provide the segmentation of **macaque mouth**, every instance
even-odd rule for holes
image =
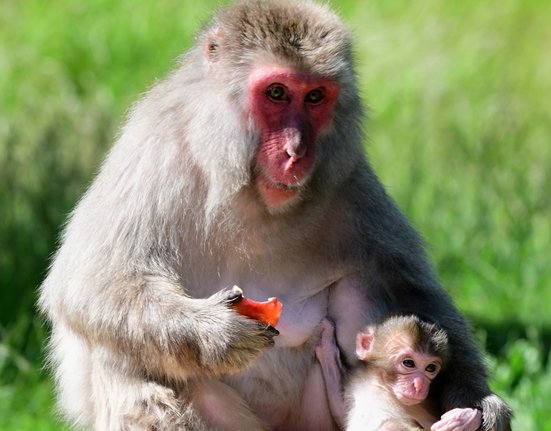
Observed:
[[[301,177],[289,174],[288,173],[288,178],[277,179],[272,176],[264,169],[257,164],[252,170],[253,174],[252,173],[253,182],[257,182],[261,180],[267,184],[265,185],[275,189],[288,191],[291,190],[297,191],[304,187],[310,176],[311,175],[305,175]],[[289,161],[288,166],[292,165],[293,161]]]
[[[301,187],[301,185],[297,183],[298,184],[286,184],[279,182],[272,182],[271,186],[277,189],[284,190],[296,190],[298,191]]]
[[[267,206],[271,208],[279,207],[288,202],[300,194],[301,189],[304,187],[304,180],[290,184],[286,184],[275,180],[271,178],[263,172],[259,171],[256,176],[254,182],[258,192]]]

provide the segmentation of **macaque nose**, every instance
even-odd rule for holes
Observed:
[[[416,392],[418,393],[423,391],[424,389],[425,383],[423,378],[419,377],[415,377],[413,381],[413,384]]]
[[[301,132],[297,129],[287,129],[285,134],[285,138],[286,142],[285,149],[289,157],[296,160],[301,158],[305,156],[306,152],[306,146],[303,140]]]

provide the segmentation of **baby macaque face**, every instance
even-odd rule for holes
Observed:
[[[394,362],[390,364],[394,369],[388,374],[393,377],[391,385],[397,399],[402,403],[406,405],[413,405],[421,402],[427,397],[432,380],[437,376],[442,366],[442,360],[438,357],[418,352],[410,348],[406,348],[391,360]]]
[[[372,373],[378,373],[380,379],[388,390],[392,391],[399,402],[405,405],[415,405],[426,399],[429,394],[430,385],[441,370],[448,353],[448,345],[446,333],[434,325],[422,321],[414,316],[391,317],[379,325],[371,325],[357,335],[356,351],[358,358],[368,363]]]

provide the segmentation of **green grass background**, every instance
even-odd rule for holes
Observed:
[[[551,335],[551,2],[543,0],[461,1],[422,0],[334,1],[334,5],[354,32],[358,74],[362,92],[369,108],[367,149],[373,165],[400,206],[425,237],[444,285],[473,324],[478,340],[487,353],[493,388],[510,402],[516,413],[514,428],[518,431],[551,431],[551,367],[549,359]],[[0,7],[0,430],[63,430],[54,413],[50,379],[42,369],[46,328],[35,312],[36,289],[43,277],[65,218],[92,178],[133,100],[171,68],[176,57],[193,42],[193,35],[218,2],[182,0],[135,1],[87,0],[5,0]]]

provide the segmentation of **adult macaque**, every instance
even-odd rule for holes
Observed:
[[[154,86],[134,108],[95,180],[70,217],[61,244],[41,291],[40,306],[53,325],[50,349],[61,409],[72,421],[102,430],[134,429],[335,429],[325,394],[323,376],[314,356],[318,325],[325,316],[335,322],[337,345],[349,362],[355,361],[355,334],[368,323],[397,308],[428,312],[446,330],[457,361],[444,380],[442,399],[444,409],[482,407],[486,418],[506,408],[486,385],[486,372],[464,321],[438,283],[418,237],[381,186],[363,154],[363,110],[356,85],[349,34],[339,18],[326,7],[308,2],[251,0],[220,11],[169,77]],[[240,285],[254,301],[276,296],[284,305],[278,327],[280,334],[230,308],[227,286]]]
[[[333,326],[326,319],[323,323],[320,343],[316,348],[316,354],[321,365],[331,410],[338,425],[348,431],[366,431],[389,430],[399,431],[422,430],[453,430],[476,431],[481,426],[481,412],[475,409],[463,409],[447,412],[437,426],[432,427],[439,419],[442,413],[438,383],[431,384],[447,364],[450,353],[446,333],[436,325],[420,320],[416,315],[389,317],[377,324],[371,325],[357,335],[356,354],[360,361],[351,373],[343,391],[344,367],[340,360],[340,353],[335,343]],[[453,367],[454,359],[449,360]]]

